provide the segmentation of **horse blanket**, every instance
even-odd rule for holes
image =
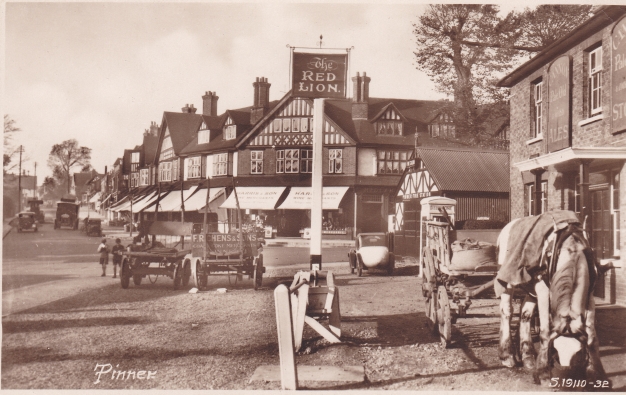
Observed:
[[[543,247],[546,239],[551,231],[563,229],[570,224],[579,224],[580,222],[574,212],[562,210],[555,210],[535,216],[521,218],[512,225],[510,230],[505,258],[496,277],[498,285],[510,284],[514,286],[529,283],[532,279],[532,275],[541,269]],[[496,285],[496,292],[499,296],[498,290],[502,288]]]

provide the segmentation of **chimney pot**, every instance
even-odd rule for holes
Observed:
[[[206,116],[217,116],[217,103],[219,98],[216,94],[216,92],[206,91],[206,95],[202,96],[203,102],[203,109],[202,114]]]

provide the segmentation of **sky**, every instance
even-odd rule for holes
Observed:
[[[179,111],[188,103],[202,111],[202,94],[214,90],[219,97],[218,112],[253,105],[253,83],[257,77],[266,77],[271,84],[269,100],[279,100],[289,89],[289,47],[319,47],[319,35],[323,35],[322,48],[350,48],[350,77],[365,71],[370,78],[370,96],[377,97],[435,100],[444,98],[425,74],[417,70],[415,66],[413,25],[426,6],[422,4],[342,3],[330,4],[277,3],[273,4],[209,3],[66,3],[6,2],[5,7],[5,57],[3,109],[22,131],[15,135],[14,144],[22,144],[29,159],[22,167],[32,175],[36,161],[39,182],[52,173],[46,162],[53,145],[68,139],[77,139],[80,145],[92,148],[92,166],[102,174],[124,151],[141,143],[144,130],[155,120],[160,125],[164,111]]]

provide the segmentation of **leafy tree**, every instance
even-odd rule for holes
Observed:
[[[11,164],[13,157],[18,151],[14,147],[12,143],[13,135],[15,133],[21,131],[21,129],[15,125],[15,120],[11,119],[8,114],[4,114],[4,139],[3,166],[3,173],[7,174],[6,173],[14,168],[17,164],[15,163]]]
[[[70,191],[70,184],[71,170],[76,167],[80,166],[82,167],[90,163],[91,155],[91,149],[83,146],[79,146],[78,142],[74,139],[64,141],[60,144],[55,144],[50,151],[48,162],[48,166],[52,169],[54,178],[60,183],[66,183],[68,194]]]
[[[417,68],[431,77],[440,91],[454,97],[454,103],[446,109],[454,118],[457,130],[462,135],[470,136],[474,140],[480,140],[484,124],[494,117],[494,112],[502,108],[508,92],[495,86],[498,77],[509,71],[522,59],[541,50],[568,32],[588,18],[591,6],[587,5],[541,5],[534,9],[526,8],[522,13],[512,12],[500,17],[498,5],[462,4],[436,4],[428,6],[425,12],[413,26],[417,42],[416,52]]]

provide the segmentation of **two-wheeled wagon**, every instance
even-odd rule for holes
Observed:
[[[425,298],[425,313],[428,318],[428,326],[434,335],[439,335],[442,344],[447,347],[451,340],[451,328],[458,318],[465,317],[474,297],[492,288],[498,268],[494,245],[500,230],[493,230],[477,232],[454,230],[454,213],[456,202],[452,199],[440,197],[422,199],[421,229],[422,235],[420,270],[423,278],[422,293]],[[453,252],[452,243],[463,248]],[[482,240],[476,241],[479,236]]]

